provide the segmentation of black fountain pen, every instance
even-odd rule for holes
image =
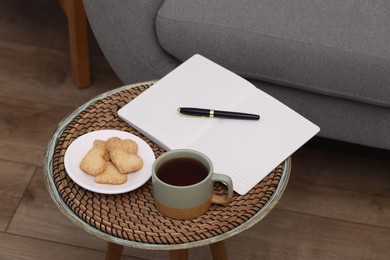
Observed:
[[[259,120],[261,116],[254,114],[243,113],[239,112],[223,111],[211,109],[196,108],[190,107],[180,107],[182,108],[178,108],[178,112],[181,114],[192,116],[203,117],[207,117],[214,118],[212,117],[224,118],[233,119],[252,120]]]

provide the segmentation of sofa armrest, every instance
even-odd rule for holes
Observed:
[[[111,66],[122,81],[126,84],[142,81],[156,79],[166,74],[179,64],[178,60],[173,57],[164,51],[159,44],[156,36],[155,27],[155,19],[158,10],[164,0],[134,0],[130,1],[126,0],[83,0],[85,10],[93,32],[103,52]]]

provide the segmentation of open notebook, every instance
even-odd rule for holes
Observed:
[[[167,150],[186,148],[194,149],[204,153],[212,160],[215,172],[229,175],[233,181],[234,190],[241,195],[245,194],[259,182],[277,166],[287,158],[319,131],[319,127],[309,121],[274,98],[260,90],[241,77],[200,55],[195,55],[189,59],[118,111],[118,116]],[[199,118],[180,115],[176,110],[180,107],[195,107],[260,114],[260,120],[242,120],[211,118]]]

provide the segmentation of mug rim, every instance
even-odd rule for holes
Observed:
[[[200,184],[204,182],[205,182],[212,177],[213,173],[213,166],[211,160],[203,153],[196,150],[190,149],[176,149],[168,151],[167,152],[163,154],[154,161],[152,167],[152,176],[160,182],[169,187],[179,189],[184,189],[192,187]],[[190,185],[180,186],[170,184],[163,181],[157,176],[157,171],[155,171],[155,166],[158,162],[158,160],[162,160],[159,158],[163,158],[170,155],[171,154],[177,153],[181,153],[183,152],[197,154],[203,158],[208,162],[209,166],[208,174],[207,175],[204,179],[200,181]],[[189,158],[184,156],[178,156],[180,157],[173,158],[171,159],[184,158]],[[200,162],[204,165],[203,162],[202,162],[195,158],[189,157],[196,160]]]

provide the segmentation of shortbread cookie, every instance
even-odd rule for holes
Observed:
[[[140,157],[136,154],[131,154],[119,149],[118,150],[114,150],[110,152],[110,156],[111,160],[117,168],[121,174],[134,172],[140,170],[143,166],[143,161],[141,157]]]
[[[97,139],[96,139],[93,144],[93,147],[104,150],[104,154],[103,158],[107,161],[111,160],[110,159],[108,151],[106,148],[106,141],[101,140]]]
[[[106,147],[108,151],[109,152],[120,149],[130,154],[136,154],[138,151],[138,145],[135,141],[128,139],[123,139],[116,137],[111,137],[113,138],[109,138],[106,142]]]
[[[97,176],[95,176],[95,181],[96,183],[105,184],[113,184],[118,185],[127,182],[127,175],[125,174],[121,174],[112,162],[107,162],[107,166],[104,172],[101,174]]]
[[[81,162],[80,164],[80,168],[87,173],[91,175],[96,176],[102,173],[106,168],[106,163],[107,163],[106,159],[108,158],[108,154],[105,147],[104,141],[99,140],[95,140],[93,144],[93,146],[84,157]]]

